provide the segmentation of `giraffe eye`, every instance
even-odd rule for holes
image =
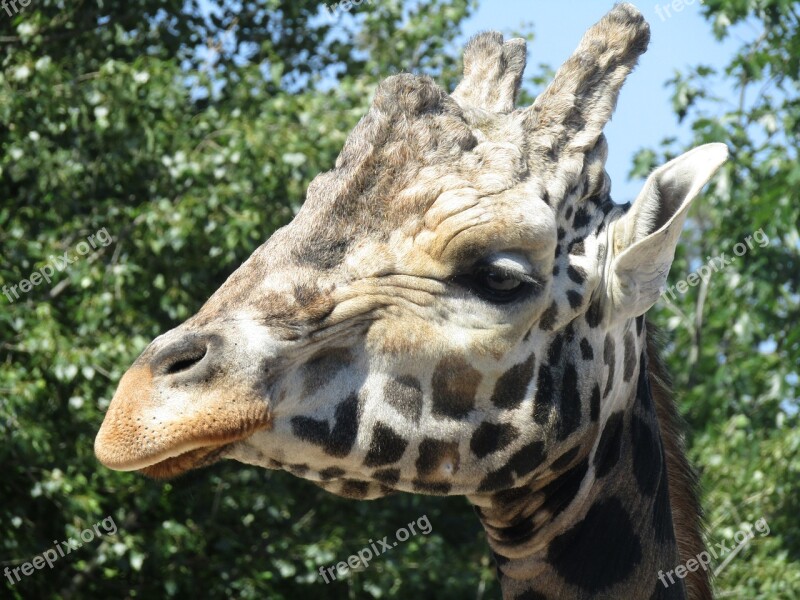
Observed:
[[[505,265],[490,264],[476,266],[472,272],[456,278],[456,282],[465,287],[471,292],[487,301],[499,304],[510,303],[522,297],[536,285],[536,281],[529,275],[515,269],[509,268]]]
[[[477,281],[485,288],[495,293],[510,293],[522,286],[523,282],[518,279],[507,274],[501,271],[492,270],[488,270],[478,274]]]

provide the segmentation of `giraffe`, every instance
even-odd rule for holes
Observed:
[[[604,127],[612,115],[621,86],[649,43],[649,26],[633,5],[618,4],[585,34],[578,47],[531,106],[514,106],[526,60],[525,41],[490,32],[477,35],[465,46],[463,79],[450,95],[425,75],[398,74],[379,84],[369,110],[348,137],[333,169],[314,178],[298,215],[254,252],[188,321],[152,341],[121,379],[95,441],[96,456],[107,467],[163,479],[225,459],[291,472],[341,496],[368,500],[396,492],[466,496],[484,525],[505,599],[580,598],[711,598],[710,583],[704,569],[667,581],[663,575],[704,550],[695,477],[685,455],[679,422],[646,313],[662,293],[689,205],[728,156],[724,144],[702,145],[653,171],[632,206],[611,201]]]

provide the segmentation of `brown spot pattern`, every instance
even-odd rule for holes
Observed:
[[[458,419],[465,418],[474,407],[475,403],[475,394],[481,379],[481,374],[467,363],[462,356],[448,356],[441,360],[434,373],[432,382],[433,390],[432,415],[439,417],[448,417]]]

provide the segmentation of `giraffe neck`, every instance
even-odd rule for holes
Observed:
[[[665,575],[680,564],[672,516],[666,460],[648,376],[646,352],[642,348],[635,375],[629,388],[613,392],[603,401],[615,409],[603,412],[595,437],[580,450],[567,453],[549,465],[524,486],[491,494],[469,496],[484,527],[495,558],[504,598],[516,600],[538,600],[548,598],[686,598],[684,582],[675,576],[672,584]]]

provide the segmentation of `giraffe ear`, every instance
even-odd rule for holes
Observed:
[[[652,173],[630,210],[615,223],[612,238],[612,260],[609,284],[613,318],[628,318],[641,315],[653,305],[664,290],[681,230],[692,201],[728,157],[728,147],[721,142],[698,147],[672,160]]]

